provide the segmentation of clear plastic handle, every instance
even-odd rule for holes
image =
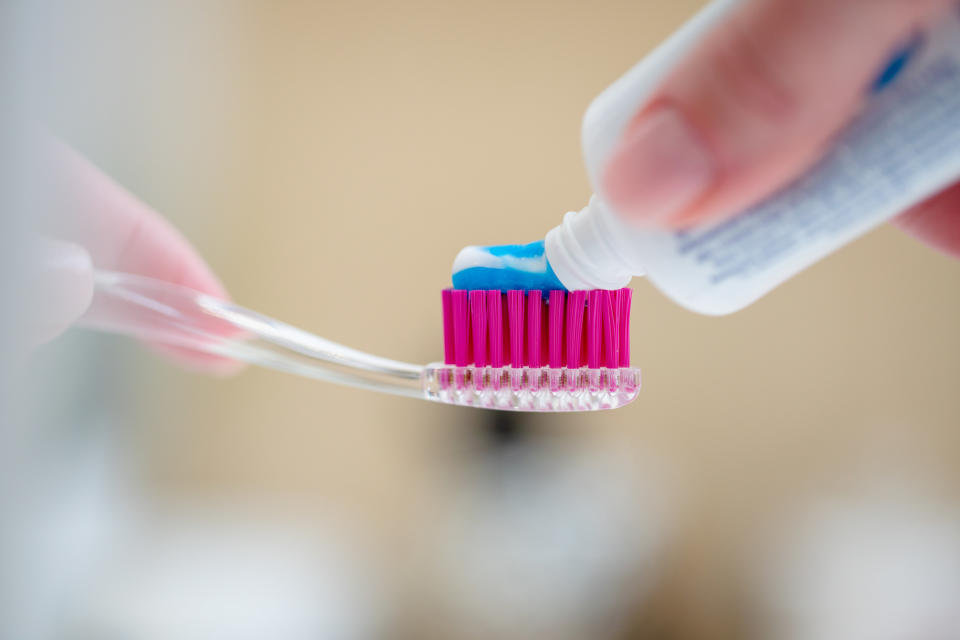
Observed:
[[[421,381],[423,366],[388,359],[365,353],[331,341],[237,305],[188,288],[136,275],[101,271],[97,273],[93,303],[80,323],[87,327],[128,335],[145,340],[213,354],[320,380],[412,397],[424,397]]]

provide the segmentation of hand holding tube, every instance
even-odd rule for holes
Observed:
[[[676,65],[629,124],[602,175],[601,194],[617,210],[631,215],[637,225],[667,228],[688,227],[733,216],[799,176],[823,155],[833,137],[856,115],[873,87],[888,80],[908,61],[911,39],[947,12],[958,8],[950,0],[809,0],[747,0],[733,7],[681,61]],[[960,256],[960,187],[955,185],[903,214],[894,222],[920,239],[948,253]]]

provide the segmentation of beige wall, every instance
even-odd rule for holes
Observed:
[[[139,195],[175,220],[212,263],[239,302],[346,344],[399,359],[426,362],[441,356],[439,290],[447,284],[450,260],[463,244],[531,241],[590,196],[579,153],[579,121],[589,99],[694,12],[698,2],[523,2],[459,3],[421,1],[227,4],[111,13],[106,27],[122,39],[102,38],[56,71],[76,80],[71,108],[53,109],[50,119],[68,137]],[[756,532],[799,496],[838,493],[870,476],[903,478],[955,496],[960,480],[960,265],[885,227],[811,269],[746,311],[724,318],[699,317],[676,307],[641,279],[634,282],[633,353],[645,376],[645,388],[636,404],[613,413],[536,418],[533,442],[552,443],[574,459],[583,451],[638,451],[669,468],[672,530],[649,599],[638,598],[630,628],[640,637],[653,628],[674,639],[734,636],[744,621],[741,557]],[[302,505],[334,505],[362,527],[411,600],[400,625],[418,635],[443,626],[424,610],[431,591],[429,550],[423,549],[440,506],[455,500],[468,461],[483,458],[475,430],[485,416],[253,370],[226,381],[189,375],[142,354],[134,356],[151,381],[132,416],[144,426],[148,475],[158,490],[172,495],[269,494]],[[130,66],[121,52],[133,48],[144,57]]]

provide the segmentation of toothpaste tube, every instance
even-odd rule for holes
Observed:
[[[825,256],[960,179],[960,14],[953,12],[910,46],[909,60],[899,59],[895,81],[883,77],[862,111],[838,137],[828,153],[802,177],[752,207],[725,221],[684,231],[641,229],[629,224],[603,200],[600,177],[613,150],[631,119],[644,105],[676,62],[737,0],[725,0],[709,6],[595,99],[585,115],[582,131],[583,154],[596,194],[584,210],[568,213],[561,224],[547,233],[544,246],[546,260],[541,264],[509,262],[505,248],[468,248],[475,255],[498,253],[497,260],[488,258],[483,268],[471,272],[471,284],[478,288],[498,270],[528,269],[533,271],[539,287],[544,278],[557,280],[567,289],[616,289],[627,285],[633,276],[645,275],[665,294],[685,308],[717,316],[739,310]],[[454,266],[454,286],[469,261],[459,256]]]

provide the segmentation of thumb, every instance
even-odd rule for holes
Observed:
[[[832,136],[855,114],[886,61],[951,3],[947,0],[747,0],[731,12],[676,66],[646,106],[633,118],[603,173],[600,187],[607,202],[639,225],[680,227],[728,216],[746,208],[794,178],[816,161]]]
[[[24,331],[26,341],[31,347],[44,343],[59,335],[81,316],[89,306],[93,295],[93,270],[90,255],[78,245],[44,237],[37,237],[30,240],[26,251],[22,282],[22,305],[19,316],[25,324]]]

